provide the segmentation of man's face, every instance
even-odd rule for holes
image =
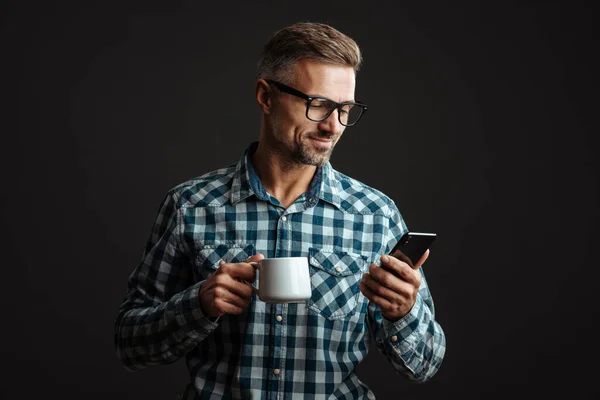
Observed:
[[[269,129],[267,129],[267,138],[273,150],[280,154],[284,161],[292,165],[308,165],[319,166],[325,164],[329,160],[334,147],[344,131],[345,127],[339,122],[338,115],[339,111],[335,109],[328,118],[320,122],[311,121],[306,116],[306,101],[286,93],[279,92],[275,87],[271,86],[275,94]],[[310,96],[323,97],[337,102],[354,101],[355,83],[355,71],[350,67],[322,64],[304,60],[297,63],[294,67],[296,81],[290,86]]]

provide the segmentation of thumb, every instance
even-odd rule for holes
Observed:
[[[256,262],[261,260],[265,258],[263,254],[259,253],[257,253],[246,260],[245,262]]]
[[[423,255],[421,257],[415,266],[414,269],[417,269],[424,264],[428,257],[430,253],[430,251],[428,248]]]

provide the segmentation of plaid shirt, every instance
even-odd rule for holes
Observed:
[[[369,349],[369,330],[378,350],[387,357],[394,369],[410,380],[422,382],[432,377],[440,367],[445,351],[445,335],[435,319],[433,302],[424,277],[414,307],[406,316],[394,323],[386,320],[377,306],[366,299],[358,289],[359,281],[371,263],[379,264],[380,256],[387,253],[407,229],[393,201],[380,192],[334,170],[329,163],[318,169],[308,191],[287,208],[265,190],[252,167],[250,156],[256,147],[254,142],[237,164],[207,174],[179,185],[169,191],[162,204],[140,263],[130,276],[128,292],[118,313],[115,325],[115,344],[118,355],[128,370],[170,363],[185,355],[198,399],[269,399],[316,398],[373,399],[374,395],[356,375],[356,368]],[[312,297],[304,304],[266,304],[254,297],[246,311],[239,315],[225,315],[214,321],[201,314],[199,287],[221,262],[242,262],[257,252],[267,257],[307,256],[310,266]]]

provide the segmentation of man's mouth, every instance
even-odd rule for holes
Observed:
[[[309,138],[315,146],[323,148],[330,148],[332,147],[334,142],[333,137],[311,137]]]
[[[311,135],[313,136],[309,136],[309,139],[316,141],[327,143],[334,142],[335,136],[336,135],[326,135],[328,136],[320,135]]]

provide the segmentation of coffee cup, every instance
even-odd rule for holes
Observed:
[[[280,258],[268,258],[255,262],[250,263],[257,269],[258,277],[258,295],[259,299],[266,303],[302,303],[307,301],[311,296],[312,290],[308,262],[307,257],[282,257]]]

